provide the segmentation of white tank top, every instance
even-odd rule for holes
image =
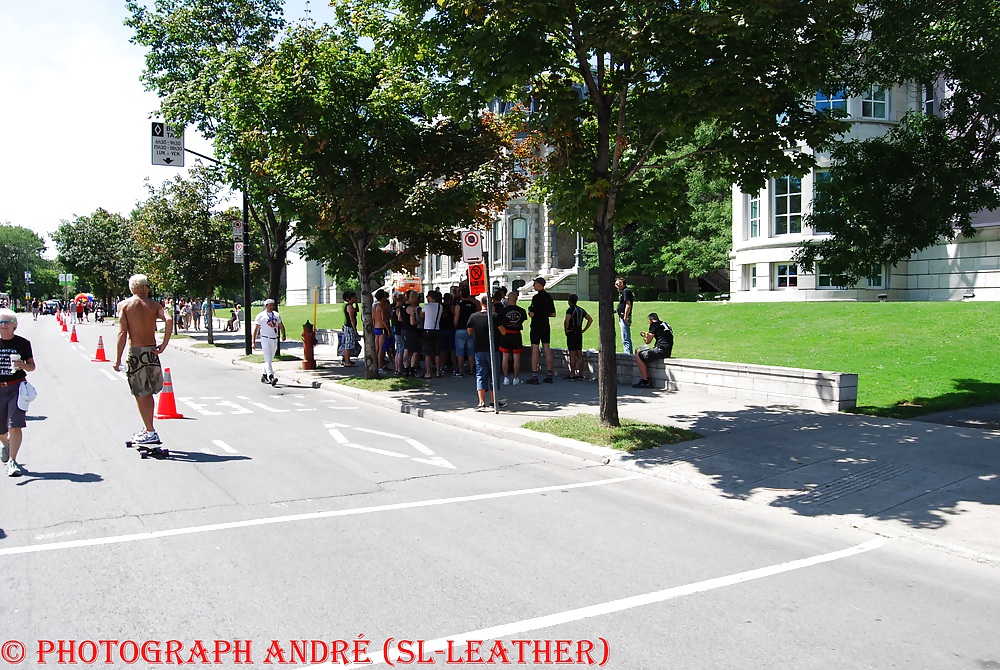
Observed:
[[[442,310],[442,306],[440,303],[428,302],[423,307],[423,314],[424,318],[423,325],[424,330],[438,330],[440,325],[440,318]]]

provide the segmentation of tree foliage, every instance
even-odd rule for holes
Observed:
[[[430,84],[412,68],[390,61],[382,48],[363,49],[349,32],[327,26],[315,27],[297,26],[244,78],[226,96],[242,109],[239,121],[228,125],[226,141],[237,152],[256,157],[250,166],[257,178],[296,203],[300,233],[308,242],[308,256],[335,266],[352,259],[361,288],[366,343],[366,366],[369,376],[376,375],[370,314],[370,281],[390,268],[413,263],[425,253],[458,253],[460,228],[485,228],[523,182],[513,171],[512,136],[494,116],[477,116],[463,124],[427,115],[424,105]],[[391,254],[378,250],[390,237],[398,240],[405,252]]]
[[[0,224],[0,288],[11,293],[12,297],[18,299],[26,293],[25,270],[35,274],[48,266],[42,255],[46,247],[43,239],[31,229],[5,222]]]
[[[444,109],[473,111],[495,96],[528,97],[526,127],[541,139],[534,193],[547,201],[554,221],[593,235],[599,255],[600,417],[605,424],[618,425],[614,322],[612,306],[616,265],[612,232],[658,207],[671,211],[684,196],[669,171],[672,164],[698,155],[711,168],[746,187],[761,185],[770,172],[803,172],[812,165],[812,155],[793,149],[803,142],[816,147],[844,128],[832,116],[815,114],[811,104],[815,91],[833,84],[850,51],[856,4],[853,0],[733,0],[718,2],[695,0],[668,3],[528,0],[400,0],[389,11],[377,1],[343,0],[355,21],[364,23],[375,40],[396,46],[402,59],[422,62],[450,85],[437,96]],[[697,132],[707,120],[715,123],[718,133],[706,137]],[[669,155],[681,143],[693,147],[687,155]]]
[[[161,112],[171,124],[197,127],[204,136],[214,140],[218,159],[224,166],[227,179],[234,189],[247,190],[250,202],[249,215],[261,234],[257,238],[267,270],[268,294],[277,298],[288,251],[296,241],[293,223],[296,217],[295,205],[249,167],[251,161],[267,158],[247,152],[249,146],[236,147],[224,140],[233,136],[228,130],[231,124],[241,125],[242,107],[234,103],[231,93],[246,84],[244,78],[277,39],[285,26],[281,0],[156,0],[152,8],[133,0],[126,2],[131,17],[125,23],[134,30],[133,42],[148,48],[142,82],[160,97]]]
[[[908,84],[913,95],[932,98],[925,108],[910,113],[884,137],[840,141],[829,146],[833,163],[828,179],[819,187],[811,218],[811,224],[834,234],[830,239],[802,247],[797,259],[808,269],[820,258],[825,269],[852,282],[870,273],[872,266],[893,265],[942,239],[975,234],[971,219],[978,211],[1000,209],[1000,75],[995,65],[1000,43],[1000,5],[994,0],[876,0],[866,4],[864,39],[859,45],[858,66],[849,82],[852,91],[861,92],[873,85]]]
[[[135,271],[138,261],[138,250],[134,240],[132,220],[101,208],[89,215],[76,217],[71,221],[63,221],[52,235],[58,254],[58,261],[65,270],[90,286],[95,294],[109,304],[127,288],[127,280]]]

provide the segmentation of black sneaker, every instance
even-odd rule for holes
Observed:
[[[551,384],[555,382],[552,375],[547,375],[544,380],[544,384],[545,383]]]
[[[647,379],[642,379],[636,383],[631,386],[634,388],[650,388],[650,383]]]
[[[539,381],[537,377],[533,376],[524,382],[524,383],[532,385],[538,385]]]
[[[278,381],[276,377],[272,375],[270,378],[269,383],[273,386],[271,387],[275,387]]]
[[[506,407],[508,403],[506,399],[501,399],[497,401],[497,407],[500,408],[504,408]]]
[[[269,383],[268,377],[267,374],[262,374],[261,378],[261,382],[267,384],[265,383]]]

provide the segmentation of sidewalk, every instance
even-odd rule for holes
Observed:
[[[687,428],[703,435],[704,439],[628,454],[522,428],[524,422],[584,412],[596,415],[598,404],[597,381],[572,382],[559,379],[552,385],[500,387],[499,393],[510,405],[499,414],[475,412],[474,381],[468,377],[433,379],[427,389],[372,394],[335,383],[341,378],[363,374],[363,368],[341,368],[332,346],[321,345],[316,348],[318,370],[303,372],[299,361],[275,363],[279,379],[312,385],[363,401],[494,436],[532,444],[696,487],[724,498],[771,506],[804,516],[830,517],[886,535],[902,536],[1000,566],[1000,404],[908,421],[750,405],[702,394],[631,389],[628,382],[619,386],[618,403],[620,417]],[[206,333],[190,331],[191,337],[171,340],[172,346],[258,370],[240,359],[244,354],[243,333],[215,333],[215,340],[235,348],[191,348],[206,339]],[[282,352],[302,357],[301,342],[282,343]]]

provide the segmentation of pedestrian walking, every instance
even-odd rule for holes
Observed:
[[[135,399],[144,427],[133,436],[132,442],[139,445],[160,444],[160,439],[154,428],[154,397],[163,387],[163,377],[159,355],[166,349],[172,333],[173,320],[160,303],[149,298],[148,278],[140,273],[129,278],[129,288],[132,295],[118,304],[119,328],[117,339],[117,354],[114,366],[114,371],[120,371],[126,343],[130,344],[126,374],[130,389]],[[156,345],[157,320],[166,322],[162,344]]]
[[[277,349],[279,333],[282,341],[286,339],[285,327],[281,320],[280,314],[275,310],[275,300],[269,298],[264,301],[264,310],[256,316],[252,339],[255,347],[261,348],[264,358],[261,382],[276,385],[277,379],[274,374],[273,361]]]
[[[615,283],[616,288],[619,292],[619,301],[616,310],[620,327],[624,353],[630,355],[633,353],[633,348],[630,328],[632,320],[632,311],[634,299],[633,293],[627,286],[623,277],[617,277]]]
[[[36,321],[38,317],[40,308],[40,304],[37,298],[32,300],[31,306],[31,310],[33,315],[33,320]]]
[[[3,432],[0,436],[0,459],[6,466],[6,472],[9,477],[18,477],[24,473],[17,461],[23,438],[23,430],[26,426],[26,404],[22,399],[22,384],[26,383],[26,373],[36,370],[30,341],[14,333],[17,327],[17,316],[12,310],[4,308],[0,310],[0,428]]]
[[[550,295],[544,290],[545,279],[541,276],[534,278],[533,287],[536,292],[531,301],[528,312],[530,319],[529,336],[532,349],[532,376],[526,383],[538,385],[538,374],[540,370],[540,346],[544,352],[546,364],[546,372],[545,383],[553,383],[554,368],[553,355],[550,345],[550,318],[557,316],[554,302]]]

